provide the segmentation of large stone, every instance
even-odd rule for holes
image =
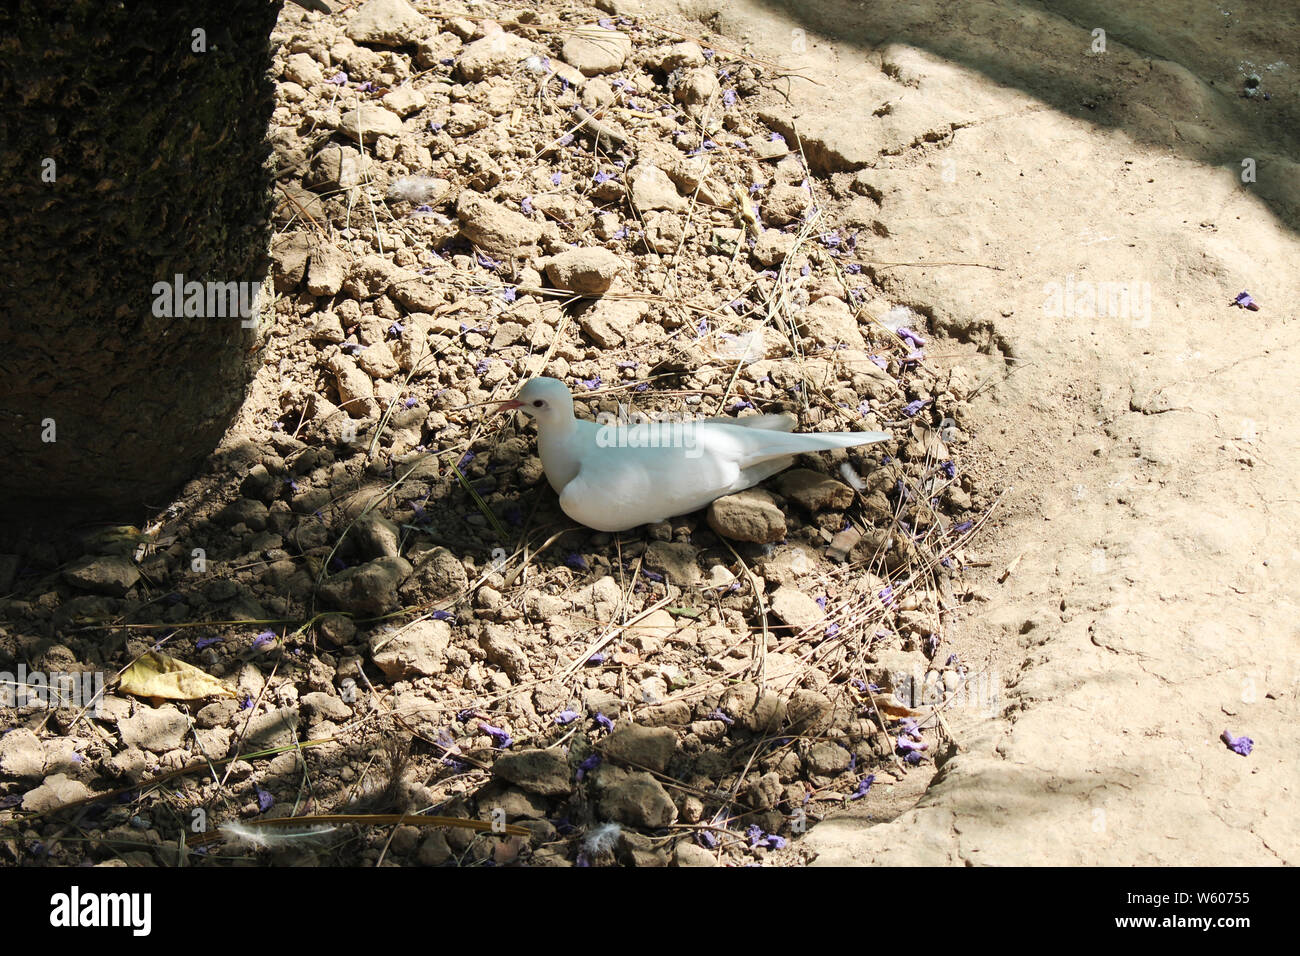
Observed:
[[[465,190],[458,196],[456,211],[460,226],[460,235],[485,251],[507,255],[512,254],[521,247],[535,244],[541,236],[541,225],[512,210],[491,201],[472,190]]]
[[[778,480],[781,493],[811,511],[843,510],[854,502],[855,493],[851,486],[809,469],[792,469],[782,474]]]
[[[773,543],[784,539],[787,532],[785,517],[771,494],[761,489],[751,488],[715,500],[709,507],[706,514],[708,525],[718,534],[729,539],[762,544]]]
[[[563,60],[588,76],[613,72],[622,68],[632,50],[632,40],[625,34],[596,25],[585,25],[578,28],[568,35],[563,44],[561,53]]]
[[[607,291],[623,264],[619,257],[611,251],[601,248],[580,248],[566,251],[551,258],[546,267],[547,274],[555,288],[583,295],[600,295]]]
[[[399,679],[434,675],[444,671],[446,653],[452,634],[449,623],[438,620],[423,620],[390,632],[373,632],[369,642],[373,662],[391,679]]]

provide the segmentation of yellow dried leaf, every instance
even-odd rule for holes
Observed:
[[[194,700],[209,697],[236,697],[235,693],[220,680],[193,666],[161,653],[151,651],[146,653],[122,673],[119,691],[137,696],[178,700]]]

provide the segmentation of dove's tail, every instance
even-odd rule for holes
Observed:
[[[887,440],[893,437],[888,433],[875,431],[839,433],[793,433],[763,430],[761,440],[752,443],[742,461],[742,468],[746,470],[757,464],[779,458],[784,458],[804,453],[851,447]]]

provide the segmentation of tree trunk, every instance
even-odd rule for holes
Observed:
[[[220,439],[244,397],[259,336],[226,298],[232,282],[259,285],[267,270],[270,177],[266,128],[274,106],[269,35],[281,4],[260,0],[161,3],[19,0],[0,9],[0,280],[4,331],[0,370],[0,509],[14,513],[137,520],[189,477]],[[173,315],[175,277],[212,288]]]

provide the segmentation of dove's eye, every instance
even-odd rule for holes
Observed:
[[[544,401],[540,400],[536,400],[532,403],[535,408],[540,408],[544,406]]]

